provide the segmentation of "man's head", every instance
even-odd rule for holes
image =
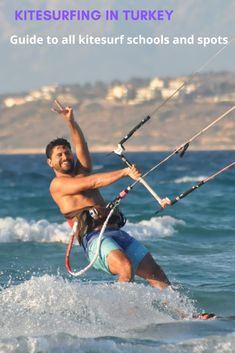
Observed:
[[[54,169],[55,172],[58,172],[64,174],[68,174],[72,172],[74,167],[74,159],[70,144],[66,139],[62,138],[58,138],[54,140],[53,140],[47,145],[46,149],[47,161],[49,166]]]

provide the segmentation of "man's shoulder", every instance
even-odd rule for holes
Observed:
[[[50,190],[52,193],[53,189],[54,191],[64,183],[65,181],[66,180],[71,178],[72,177],[68,175],[66,176],[55,176],[52,180],[50,184]]]

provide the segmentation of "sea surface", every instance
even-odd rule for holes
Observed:
[[[144,187],[138,184],[121,203],[121,207],[128,219],[125,229],[149,248],[155,259],[164,268],[176,291],[165,290],[161,291],[151,287],[138,278],[132,284],[118,284],[113,276],[91,269],[81,277],[75,278],[68,274],[64,266],[64,257],[70,229],[49,195],[49,185],[53,175],[46,163],[45,157],[40,155],[0,155],[0,349],[1,353],[19,352],[42,353],[86,353],[168,353],[235,352],[235,320],[229,317],[235,314],[235,167],[229,170],[201,187],[173,206],[156,215],[159,206]],[[158,194],[172,198],[228,164],[234,161],[234,151],[215,151],[197,152],[187,151],[183,159],[177,155],[148,176],[147,180]],[[162,159],[167,153],[130,153],[127,157],[144,172]],[[116,155],[93,154],[94,172],[97,173],[124,167]],[[74,244],[71,259],[73,269],[77,271],[89,264],[81,248]],[[128,177],[102,191],[107,201],[111,201],[120,191],[132,183]],[[218,319],[205,321],[192,320],[192,316],[204,311],[216,313]]]

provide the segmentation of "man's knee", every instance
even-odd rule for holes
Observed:
[[[170,282],[162,269],[155,261],[150,253],[148,253],[143,259],[140,264],[137,270],[136,274],[145,279],[152,285],[157,287],[164,288],[171,284],[170,283]]]

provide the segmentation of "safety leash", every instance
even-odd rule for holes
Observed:
[[[100,231],[97,241],[97,245],[96,252],[93,258],[88,265],[84,268],[76,272],[72,271],[70,261],[70,256],[76,231],[77,230],[78,222],[76,221],[73,226],[70,236],[69,242],[67,247],[65,259],[65,265],[67,269],[67,270],[72,276],[77,277],[81,276],[83,274],[91,268],[97,259],[99,255],[101,243],[103,238],[103,235],[105,231],[108,224],[109,220],[116,208],[119,204],[119,202],[115,202],[117,203],[113,204],[107,217]]]

